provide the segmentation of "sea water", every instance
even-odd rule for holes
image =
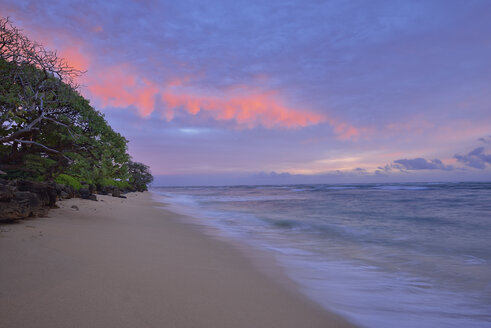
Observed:
[[[273,186],[191,187],[153,188],[154,195],[159,195],[177,211],[191,215],[198,224],[208,226],[231,238],[235,238],[272,253],[292,280],[297,282],[302,292],[328,309],[344,316],[353,322],[365,327],[491,327],[491,183],[419,183],[412,184],[308,185]]]

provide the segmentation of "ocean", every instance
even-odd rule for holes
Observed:
[[[407,183],[401,184],[333,184],[277,186],[185,187],[164,187],[153,188],[154,195],[170,205],[172,210],[191,216],[194,223],[211,228],[219,234],[245,243],[273,254],[288,276],[298,284],[303,293],[329,310],[338,313],[357,324],[368,327],[491,327],[491,183]]]

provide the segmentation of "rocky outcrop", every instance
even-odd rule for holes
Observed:
[[[39,216],[45,215],[50,207],[54,206],[54,202],[51,202],[52,192],[50,186],[37,183],[34,186],[24,181],[10,182],[4,180],[0,180],[0,220],[15,220],[28,217]],[[22,189],[18,189],[20,184]]]
[[[78,191],[71,187],[51,182],[39,182],[27,180],[15,180],[9,181],[0,178],[0,221],[9,221],[16,220],[28,217],[45,216],[50,208],[56,207],[56,201],[76,197],[90,200],[97,201],[97,197],[94,192],[105,195],[109,194],[114,197],[127,198],[122,194],[133,190],[129,189],[122,190],[116,187],[109,186],[105,187],[84,183],[82,188]]]
[[[126,198],[127,197],[122,194],[132,191],[132,190],[127,189],[123,189],[123,190],[117,187],[109,186],[97,186],[97,193],[101,195],[111,195],[114,197],[122,198]]]
[[[110,188],[109,190],[109,188],[104,186],[98,185],[97,188],[97,193],[101,195],[108,195],[109,193]]]
[[[13,189],[5,183],[6,184],[2,184],[0,179],[0,202],[7,202],[11,200],[14,196]]]
[[[70,186],[60,185],[62,184],[56,184],[56,189],[57,195],[59,199],[67,199],[75,197],[75,193],[76,195],[74,188]]]
[[[82,188],[79,190],[80,198],[85,199],[96,201],[97,201],[97,196],[92,193],[91,192],[88,188]]]
[[[26,180],[17,180],[17,189],[20,191],[30,192],[38,195],[40,199],[43,206],[51,207],[55,206],[58,194],[57,195],[56,183],[44,183]]]
[[[15,220],[29,217],[42,216],[46,215],[49,209],[55,207],[57,198],[64,192],[64,196],[69,195],[62,187],[58,192],[58,186],[53,183],[44,183],[25,180],[10,181],[4,180],[0,180],[0,220]]]

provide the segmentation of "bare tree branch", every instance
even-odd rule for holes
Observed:
[[[40,143],[33,141],[27,140],[15,139],[14,141],[24,144],[30,144],[35,145],[42,148],[47,151],[52,153],[61,155],[64,158],[71,162],[71,159],[66,156],[59,151],[48,147]]]

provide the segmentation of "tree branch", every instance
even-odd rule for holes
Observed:
[[[53,153],[61,155],[64,158],[71,162],[72,160],[66,156],[61,152],[57,150],[50,148],[40,143],[33,141],[27,140],[15,139],[14,141],[25,144],[30,144],[35,145],[42,148],[47,151]]]

